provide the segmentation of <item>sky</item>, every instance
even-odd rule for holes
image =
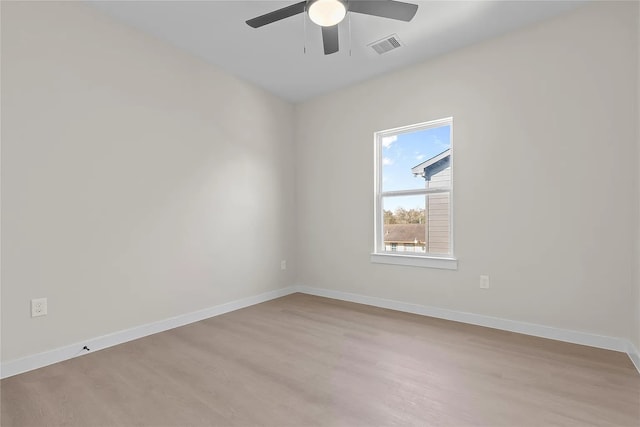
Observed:
[[[383,180],[382,191],[391,191],[424,188],[425,183],[423,177],[414,177],[410,170],[415,166],[451,147],[450,146],[451,127],[448,125],[384,138],[382,142],[382,176]],[[424,196],[407,196],[403,197],[384,198],[384,210],[394,210],[401,205],[404,209],[420,208],[424,209]]]

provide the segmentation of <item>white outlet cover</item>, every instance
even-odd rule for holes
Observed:
[[[36,299],[32,299],[31,302],[31,316],[34,317],[43,316],[47,315],[47,298],[40,298]]]
[[[488,289],[489,287],[489,276],[487,275],[481,275],[480,278],[480,288],[483,289]]]

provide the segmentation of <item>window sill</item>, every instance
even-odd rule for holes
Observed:
[[[383,253],[372,253],[370,259],[371,263],[377,263],[399,265],[421,267],[442,269],[457,270],[458,262],[456,258],[438,257],[431,257],[415,255],[403,255]]]

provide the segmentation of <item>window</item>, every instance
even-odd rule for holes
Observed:
[[[453,151],[452,146],[452,117],[395,129],[377,132],[375,138],[375,250],[371,257],[372,262],[431,267],[437,268],[456,269],[458,264],[453,255],[452,184]]]

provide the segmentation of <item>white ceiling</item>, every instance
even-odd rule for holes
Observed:
[[[306,18],[306,39],[305,34],[305,15],[301,14],[257,29],[249,28],[245,20],[297,2],[295,1],[91,1],[94,6],[121,21],[138,28],[168,42],[290,101],[299,102],[447,52],[487,39],[568,11],[585,3],[578,1],[403,1],[419,3],[419,10],[410,23],[352,13],[340,25],[340,52],[327,56],[323,54],[320,29]],[[398,35],[405,46],[382,55],[376,53],[366,45],[394,33]],[[351,41],[349,35],[349,22],[351,26]],[[306,54],[302,51],[306,43]]]

